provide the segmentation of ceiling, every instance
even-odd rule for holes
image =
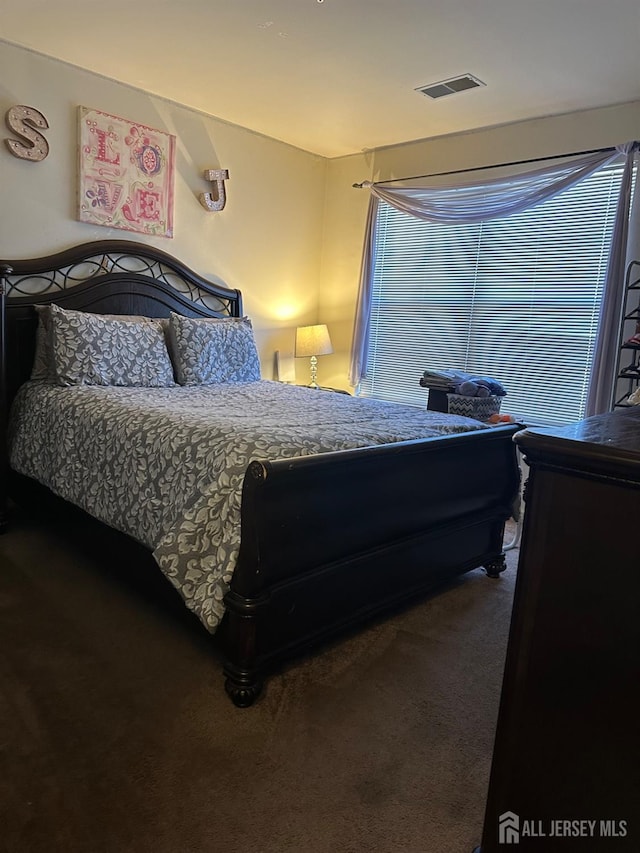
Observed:
[[[46,6],[39,0],[0,0],[1,38],[183,104],[323,156],[334,157],[423,138],[640,99],[640,2],[636,0],[321,0],[96,0],[58,0]],[[432,100],[415,91],[417,87],[469,73],[487,85]]]

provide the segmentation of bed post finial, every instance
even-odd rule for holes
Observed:
[[[14,271],[9,264],[0,264],[0,533],[6,530],[8,505],[8,487],[7,483],[8,463],[7,432],[7,422],[8,418],[6,384],[6,353],[5,330],[5,302],[7,295],[7,277]]]
[[[0,263],[0,292],[4,297],[6,286],[6,277],[13,273],[13,268],[9,265],[5,263]]]

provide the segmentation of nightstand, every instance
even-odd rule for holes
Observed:
[[[327,391],[351,396],[350,392],[346,390],[327,386],[318,386],[318,390]]]
[[[297,386],[316,390],[332,392],[347,395],[352,396],[350,391],[342,389],[330,387],[331,386],[318,386],[302,385]]]

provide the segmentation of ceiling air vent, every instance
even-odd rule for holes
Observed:
[[[479,79],[469,74],[466,74],[458,77],[420,87],[415,90],[433,99],[437,99],[452,94],[486,85]]]

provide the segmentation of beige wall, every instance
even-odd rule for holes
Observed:
[[[416,142],[329,161],[320,288],[319,316],[326,322],[339,345],[339,351],[321,360],[323,369],[322,382],[345,388],[349,365],[349,352],[357,295],[363,237],[368,201],[367,190],[353,188],[351,184],[365,180],[382,180],[462,169],[605,147],[640,138],[640,102],[536,120],[484,130]]]
[[[266,378],[272,377],[273,350],[292,353],[295,325],[326,321],[334,344],[334,355],[319,358],[319,382],[346,388],[368,194],[351,186],[365,179],[380,180],[480,166],[613,145],[640,136],[640,102],[548,118],[406,144],[327,161],[322,158],[170,102],[0,41],[0,110],[3,116],[12,105],[25,104],[38,108],[49,120],[50,156],[39,164],[13,158],[4,144],[0,146],[0,258],[38,256],[87,240],[109,238],[145,240],[176,255],[197,271],[243,291],[246,311],[253,319]],[[76,222],[76,171],[77,106],[93,107],[168,131],[178,137],[174,239],[146,238],[136,234]],[[206,168],[229,168],[228,202],[223,212],[209,213],[202,208],[196,195],[210,188],[201,176]],[[308,364],[296,361],[297,381],[307,382]]]
[[[92,239],[129,239],[150,243],[177,256],[200,273],[243,291],[246,313],[252,317],[261,354],[263,375],[271,379],[274,349],[292,350],[295,325],[317,321],[323,207],[327,160],[260,135],[43,56],[0,42],[0,111],[3,117],[11,106],[23,104],[37,108],[48,120],[49,157],[37,164],[14,157],[3,142],[0,146],[0,258],[37,257]],[[175,134],[177,139],[174,226],[174,239],[153,238],[121,230],[89,225],[76,221],[77,107],[81,105],[102,110]],[[202,176],[205,169],[228,168],[227,203],[222,212],[207,212],[198,201],[198,194],[212,189]],[[300,381],[305,381],[308,365],[297,362]],[[0,135],[5,138],[13,136],[3,123]]]

